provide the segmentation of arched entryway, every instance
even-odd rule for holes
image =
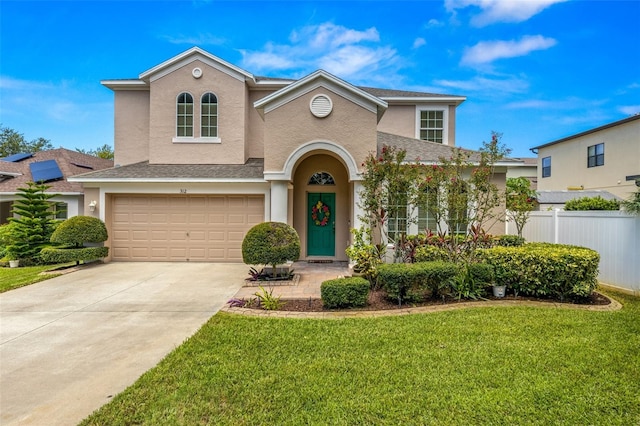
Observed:
[[[308,154],[296,164],[293,176],[293,225],[301,239],[301,258],[309,260],[347,260],[345,250],[349,241],[352,211],[351,185],[347,169],[343,162],[332,153],[320,151]]]

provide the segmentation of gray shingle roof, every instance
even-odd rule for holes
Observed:
[[[382,132],[378,132],[377,150],[379,155],[384,145],[393,146],[406,151],[406,161],[417,161],[429,163],[438,163],[441,158],[450,159],[457,147],[411,138],[396,135]],[[469,154],[469,161],[475,163],[480,161],[480,152],[468,149],[460,148],[464,152]],[[500,161],[504,163],[522,164],[522,160],[506,158]]]
[[[161,164],[149,164],[147,161],[84,174],[73,178],[79,181],[108,180],[140,180],[144,181],[163,180],[201,180],[205,181],[222,180],[263,180],[264,164],[263,159],[250,158],[245,164],[195,164],[183,165]]]
[[[543,204],[563,204],[571,200],[579,198],[587,197],[591,198],[599,196],[606,200],[621,200],[620,198],[606,191],[600,190],[542,190],[537,192],[538,196],[537,197],[538,203]]]
[[[446,94],[440,94],[424,92],[387,89],[376,88],[359,86],[358,88],[374,96],[382,98],[389,97],[406,97],[410,98],[419,97],[432,97],[439,98],[462,97],[462,96]]]

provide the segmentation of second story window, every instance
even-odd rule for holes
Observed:
[[[177,124],[176,135],[179,137],[193,137],[193,97],[188,93],[181,93],[177,99]]]
[[[551,156],[542,158],[542,176],[543,178],[552,176],[551,175]]]
[[[599,144],[593,145],[588,147],[588,168],[604,165],[604,142]]]
[[[201,137],[218,137],[218,101],[216,96],[212,93],[206,93],[202,96],[201,105]]]
[[[444,139],[444,110],[420,110],[419,137],[420,139],[438,143],[443,143]]]

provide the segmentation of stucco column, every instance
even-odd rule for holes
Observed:
[[[283,181],[273,180],[271,183],[271,221],[288,223],[288,181]]]
[[[353,216],[351,222],[351,228],[359,229],[363,224],[360,218],[364,213],[360,205],[361,200],[360,193],[362,190],[362,185],[360,181],[353,181]]]

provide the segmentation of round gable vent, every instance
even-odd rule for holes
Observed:
[[[333,105],[331,100],[328,96],[323,94],[320,94],[313,97],[310,103],[310,110],[314,116],[319,118],[323,118],[327,116],[331,113]]]

